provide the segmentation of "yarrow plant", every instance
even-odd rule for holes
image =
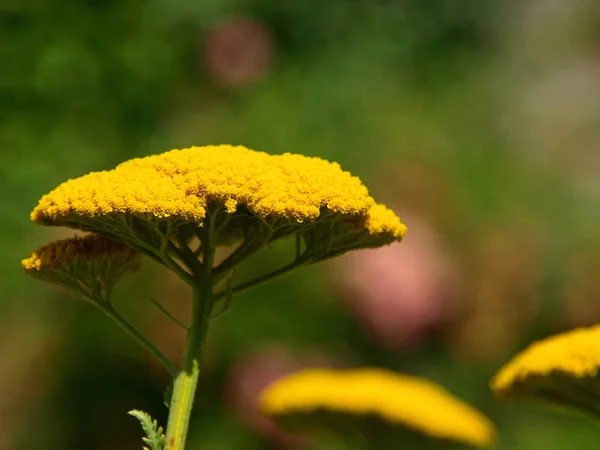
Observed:
[[[339,165],[317,158],[291,154],[271,155],[238,146],[222,145],[190,148],[127,161],[112,170],[93,173],[65,182],[43,197],[30,216],[35,223],[48,226],[62,226],[89,232],[89,236],[47,244],[21,263],[27,273],[37,278],[60,285],[100,308],[161,361],[174,378],[166,434],[148,415],[138,411],[131,412],[141,423],[146,434],[145,443],[152,450],[184,450],[201,364],[202,349],[210,320],[229,308],[232,296],[300,268],[357,249],[378,247],[403,239],[407,228],[389,208],[375,202],[359,179],[342,170]],[[178,368],[116,311],[111,296],[115,282],[138,267],[138,254],[147,256],[175,273],[193,289],[192,310],[182,364]],[[290,237],[295,239],[295,252],[290,263],[255,279],[236,284],[233,279],[234,268],[275,241]],[[214,263],[216,247],[233,247],[232,254],[218,264]],[[226,281],[226,288],[218,289]]]
[[[443,441],[447,446],[477,448],[489,446],[494,440],[496,431],[491,421],[474,408],[453,396],[441,387],[428,380],[375,368],[341,370],[325,369],[308,369],[281,378],[270,385],[262,392],[260,401],[262,410],[284,426],[297,430],[307,431],[322,438],[331,445],[337,440],[344,441],[349,447],[358,449],[385,448],[385,442],[410,442],[415,444],[414,448],[428,448]]]
[[[582,328],[563,333],[532,344],[508,362],[491,381],[491,388],[499,399],[530,399],[580,413],[596,419],[600,417],[600,390],[598,380],[600,369],[600,351],[598,344],[600,337],[600,326]]]

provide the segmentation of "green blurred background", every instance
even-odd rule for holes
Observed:
[[[232,143],[274,153],[293,152],[333,159],[365,181],[376,198],[394,207],[410,228],[404,243],[386,250],[362,252],[308,269],[236,298],[233,310],[213,325],[188,448],[217,449],[292,448],[289,438],[272,429],[254,410],[257,391],[274,377],[307,365],[378,366],[431,378],[487,413],[500,428],[499,450],[592,449],[600,444],[600,430],[577,419],[528,406],[496,403],[488,392],[487,381],[509,356],[536,338],[600,320],[598,272],[600,265],[600,7],[593,2],[554,1],[378,0],[203,0],[1,0],[0,5],[0,227],[0,449],[140,449],[140,426],[125,412],[145,408],[164,423],[167,412],[161,401],[167,374],[99,311],[75,301],[66,293],[25,277],[18,261],[49,240],[72,235],[69,231],[36,227],[28,218],[39,197],[66,179],[113,166],[126,159],[193,145]],[[121,285],[117,306],[173,359],[179,359],[184,335],[149,303],[156,297],[183,320],[188,316],[188,291],[149,260],[141,273]],[[268,251],[242,272],[243,277],[261,273],[290,257],[285,246]]]

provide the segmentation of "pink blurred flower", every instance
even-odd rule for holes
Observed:
[[[226,390],[226,401],[229,406],[242,421],[281,448],[289,448],[301,446],[307,442],[304,437],[288,433],[282,430],[271,420],[260,412],[258,406],[258,401],[261,391],[269,384],[282,376],[308,367],[331,366],[331,361],[323,355],[308,353],[294,354],[284,347],[275,346],[259,350],[240,359],[231,369]]]
[[[211,30],[204,47],[204,59],[208,73],[220,84],[228,86],[239,86],[253,82],[267,71],[273,59],[274,47],[270,32],[260,23],[250,19],[238,18],[216,26]]]
[[[450,265],[440,248],[437,236],[424,221],[412,215],[404,213],[400,216],[410,229],[403,242],[376,249],[372,249],[348,253],[334,262],[334,281],[343,298],[357,315],[365,330],[384,347],[393,350],[417,345],[427,333],[447,315],[452,288],[453,278],[449,269]]]

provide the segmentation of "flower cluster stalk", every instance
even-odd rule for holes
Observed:
[[[193,286],[194,290],[192,321],[188,334],[182,366],[175,379],[170,406],[165,445],[165,450],[180,450],[184,449],[200,372],[202,351],[208,328],[213,302],[213,266],[215,250],[214,233],[214,222],[208,216],[203,228],[203,252],[202,271],[196,276],[197,283]]]
[[[106,307],[102,307],[101,310],[117,324],[121,328],[133,338],[148,351],[161,362],[161,363],[169,372],[172,377],[175,377],[177,370],[174,364],[151,342],[141,333],[136,329],[111,306]]]

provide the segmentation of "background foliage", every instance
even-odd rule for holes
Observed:
[[[308,269],[236,299],[233,311],[213,326],[191,439],[199,448],[260,449],[275,445],[252,421],[235,381],[247,365],[255,364],[258,378],[270,365],[269,348],[295,361],[298,354],[346,365],[377,365],[430,377],[485,411],[500,426],[499,450],[591,448],[600,440],[600,432],[584,421],[529,407],[494,403],[487,389],[488,378],[510,354],[535,339],[560,330],[599,321],[599,291],[594,279],[600,260],[599,215],[600,9],[590,2],[517,2],[445,0],[350,0],[273,2],[265,0],[132,0],[125,2],[110,0],[3,0],[0,7],[0,199],[3,204],[0,241],[0,449],[138,449],[139,425],[125,413],[132,408],[147,410],[164,422],[167,413],[161,401],[166,374],[99,312],[70,299],[67,294],[28,280],[17,262],[46,240],[69,235],[68,231],[36,228],[28,218],[39,197],[65,179],[92,171],[108,169],[126,159],[190,145],[237,143],[273,153],[297,152],[335,160],[364,180],[378,198],[394,205],[402,217],[418,217],[407,236],[424,222],[440,240],[456,283],[443,291],[452,311],[407,345],[386,347],[362,326],[360,315],[348,307],[330,264]],[[183,337],[147,301],[158,297],[184,319],[188,311],[186,289],[149,262],[140,275],[121,286],[119,307],[174,358],[179,357]],[[242,275],[258,273],[287,257],[283,248],[257,259]],[[399,273],[424,266],[407,257],[386,270]]]

